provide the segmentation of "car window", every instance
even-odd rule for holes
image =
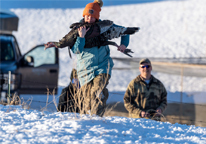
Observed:
[[[16,48],[16,51],[17,59],[21,57],[21,53],[19,49],[19,47],[16,40],[14,38],[14,44]]]
[[[46,50],[44,50],[44,46],[39,46],[37,47],[25,55],[24,59],[27,60],[25,59],[29,56],[33,57],[34,63],[34,67],[36,67],[46,64],[55,64],[56,59],[55,52],[55,48],[50,48]]]
[[[4,61],[14,61],[15,60],[15,56],[13,47],[12,42],[8,40],[0,39],[0,48],[1,62]]]

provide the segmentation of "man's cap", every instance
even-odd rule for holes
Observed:
[[[151,63],[149,59],[147,58],[142,59],[140,60],[139,65],[143,64],[144,63],[149,63],[151,66]]]

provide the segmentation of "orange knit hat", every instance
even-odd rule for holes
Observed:
[[[98,20],[99,20],[101,8],[103,4],[102,0],[94,0],[94,2],[87,4],[83,12],[83,18],[86,14],[87,15],[91,16],[97,19]]]

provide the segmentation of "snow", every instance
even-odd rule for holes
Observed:
[[[1,117],[0,142],[3,143],[129,143],[195,143],[202,144],[206,142],[206,128],[191,126],[177,124],[171,124],[168,122],[157,122],[152,120],[146,119],[135,119],[123,117],[101,117],[85,115],[80,116],[79,114],[69,113],[61,113],[57,112],[51,113],[46,111],[42,112],[36,110],[32,110],[24,109],[19,106],[4,106],[0,105],[0,111]]]
[[[203,127],[199,127],[176,124],[172,124],[168,122],[158,122],[146,119],[134,119],[123,117],[105,117],[101,118],[96,116],[81,115],[70,113],[57,113],[54,104],[50,104],[46,107],[47,95],[20,95],[28,104],[32,98],[31,105],[26,109],[16,106],[4,106],[0,105],[1,120],[0,135],[0,142],[5,143],[206,143],[206,129]],[[106,5],[103,6],[100,18],[105,19],[113,20],[115,24],[126,26],[136,26],[140,27],[140,31],[130,37],[130,41],[129,48],[134,51],[133,57],[137,58],[154,57],[176,58],[185,57],[193,58],[196,57],[206,57],[206,51],[205,47],[206,43],[206,14],[205,9],[206,1],[200,0],[160,0],[144,1],[138,0],[136,1],[105,1]],[[53,5],[56,1],[50,1],[49,8],[45,8],[45,2],[44,6],[34,7],[37,5],[15,6],[11,4],[17,4],[13,1],[0,1],[4,9],[4,4],[8,2],[11,10],[20,17],[18,32],[13,33],[16,37],[19,43],[20,49],[23,54],[35,46],[50,41],[57,41],[70,31],[69,27],[72,23],[77,22],[82,18],[83,7],[73,6],[69,8],[69,1],[59,1],[67,4],[68,8]],[[151,73],[163,82],[168,92],[168,102],[180,102],[180,94],[184,95],[182,101],[186,103],[205,104],[206,86],[206,77],[201,77],[174,75],[158,72]],[[136,77],[139,73],[138,69],[132,70],[113,70],[108,88],[110,93],[107,103],[118,102],[123,102],[124,93],[130,81]],[[57,102],[62,89],[69,84],[70,73],[72,69],[76,64],[75,54],[70,60],[67,48],[60,50],[60,61],[59,86],[58,93],[55,98]],[[116,50],[116,48],[111,46],[111,56],[127,58],[126,56]],[[124,66],[122,63],[115,61],[115,67]],[[48,101],[52,102],[54,97],[50,96]],[[21,1],[21,4],[28,3],[28,1]],[[119,38],[113,41],[119,43]]]

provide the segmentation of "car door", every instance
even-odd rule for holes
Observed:
[[[55,88],[55,94],[57,93],[58,79],[59,68],[58,53],[58,49],[54,47],[46,50],[44,50],[44,45],[38,45],[25,54],[20,60],[19,63],[19,67],[18,71],[21,75],[21,84],[19,92],[21,94],[46,94],[48,89],[51,93]]]

